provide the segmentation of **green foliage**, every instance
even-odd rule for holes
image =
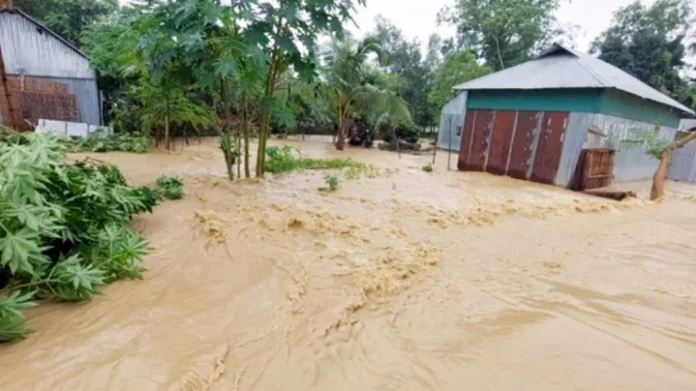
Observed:
[[[166,199],[175,200],[183,198],[183,183],[181,179],[177,177],[162,176],[157,179],[155,186],[156,191]]]
[[[696,47],[689,47],[689,41],[696,37],[694,10],[694,3],[690,0],[657,0],[650,8],[637,1],[615,11],[613,24],[593,42],[593,51],[599,52],[599,58],[612,64],[633,75],[637,78],[679,101],[691,107],[693,91],[686,80],[681,77],[680,73],[688,68],[686,60]]]
[[[325,178],[325,183],[327,184],[328,188],[329,191],[333,192],[337,190],[339,185],[339,179],[335,176],[331,175],[327,175]]]
[[[140,133],[131,133],[107,134],[100,132],[95,132],[84,138],[80,139],[70,138],[66,143],[70,152],[101,152],[120,151],[142,153],[147,152],[150,148],[152,144],[152,140],[148,135]]]
[[[69,41],[79,46],[81,42],[80,38],[82,33],[87,27],[101,18],[115,12],[118,8],[118,0],[14,0],[14,6],[26,12],[33,17],[41,21],[50,29]]]
[[[440,112],[447,101],[453,97],[453,87],[457,85],[486,75],[492,72],[490,68],[484,65],[479,65],[473,53],[469,51],[459,51],[449,53],[435,71],[433,88],[428,95],[428,101],[430,105],[433,116],[439,117]]]
[[[380,45],[382,53],[380,57],[380,64],[399,79],[398,87],[394,90],[413,109],[413,120],[423,128],[432,124],[434,119],[429,110],[427,95],[431,87],[434,67],[432,63],[435,59],[429,58],[427,62],[422,59],[420,43],[417,39],[409,42],[404,37],[402,32],[389,21],[381,17],[377,17],[377,24],[374,36]]]
[[[134,188],[127,185],[120,171],[114,166],[88,164],[84,162],[70,164],[65,161],[64,147],[54,135],[29,133],[5,136],[0,141],[0,254],[0,342],[24,337],[28,332],[24,326],[20,311],[32,305],[31,299],[36,293],[39,297],[70,301],[87,300],[99,292],[99,286],[119,278],[139,278],[143,270],[140,263],[145,251],[145,241],[124,226],[132,216],[151,210],[157,201],[157,195],[150,188]]]
[[[555,16],[555,11],[560,7],[560,0],[456,0],[454,8],[445,7],[438,16],[438,22],[451,25],[457,28],[455,47],[474,51],[476,57],[484,59],[487,65],[496,71],[516,65],[528,60],[539,51],[549,46],[551,42],[562,33]]]
[[[276,147],[275,146],[266,148],[266,171],[276,174],[293,171],[308,170],[343,169],[353,167],[363,167],[363,165],[348,159],[318,159],[296,156],[293,154],[294,150],[290,146]]]
[[[620,141],[624,145],[634,147],[638,147],[644,149],[648,155],[660,161],[662,151],[669,143],[669,141],[663,139],[659,130],[633,130],[631,133],[633,134],[633,138]]]
[[[423,171],[429,173],[433,172],[433,168],[432,164],[427,164],[422,167],[422,169]]]

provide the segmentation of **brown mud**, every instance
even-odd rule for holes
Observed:
[[[360,149],[335,152],[327,142],[313,138],[304,143],[286,141],[311,156],[349,157],[376,167],[367,172],[343,174],[338,192],[319,192],[325,172],[306,172],[228,183],[221,154],[211,139],[185,148],[183,152],[144,154],[111,153],[94,156],[119,165],[133,183],[148,184],[164,173],[184,177],[186,198],[159,205],[153,214],[138,217],[132,224],[152,241],[144,281],[120,281],[104,288],[104,294],[85,304],[46,304],[28,312],[28,324],[37,332],[20,343],[0,346],[1,390],[593,390],[695,390],[696,384],[696,194],[689,186],[668,183],[668,197],[656,204],[640,198],[617,202],[487,174],[446,171],[446,154],[441,152],[432,174],[420,170],[431,158]],[[630,190],[649,191],[649,183]]]

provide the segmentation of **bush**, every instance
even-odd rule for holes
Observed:
[[[329,191],[335,191],[338,189],[339,181],[337,177],[335,176],[326,176],[325,179]]]
[[[265,165],[266,171],[273,173],[281,173],[295,170],[318,169],[340,169],[354,167],[364,167],[364,165],[347,159],[317,159],[302,157],[294,157],[293,150],[290,146],[278,147],[273,146],[266,149],[266,153],[267,159]]]
[[[158,199],[157,192],[147,187],[136,188],[128,186],[117,166],[95,165],[84,162],[69,164],[65,161],[64,147],[53,134],[29,134],[6,136],[0,140],[0,255],[0,342],[25,337],[30,331],[25,327],[22,311],[34,305],[35,298],[75,301],[87,300],[100,292],[99,288],[106,283],[123,278],[141,278],[143,270],[141,263],[147,243],[142,237],[128,229],[126,224],[133,215],[152,210]]]
[[[69,152],[99,152],[120,151],[142,153],[147,152],[150,148],[152,144],[151,138],[145,134],[137,133],[125,133],[110,135],[100,132],[95,132],[82,139],[70,138],[67,142]]]
[[[156,190],[159,194],[161,196],[166,199],[175,200],[183,198],[183,183],[180,178],[176,177],[161,176],[157,180],[155,186]]]
[[[424,172],[428,172],[429,173],[433,172],[433,169],[432,164],[428,164],[424,166],[423,165],[422,169]]]

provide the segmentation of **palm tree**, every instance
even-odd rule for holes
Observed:
[[[327,94],[335,109],[338,136],[336,142],[336,149],[342,150],[345,144],[346,120],[355,114],[372,115],[378,117],[378,124],[386,121],[411,123],[410,111],[406,102],[392,92],[367,83],[366,79],[369,72],[367,61],[370,53],[381,55],[380,47],[374,39],[370,38],[357,42],[348,35],[342,40],[333,40],[329,49],[325,55],[327,88]]]

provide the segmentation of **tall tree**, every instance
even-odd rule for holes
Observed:
[[[433,116],[437,117],[445,103],[454,95],[453,87],[461,83],[486,75],[492,71],[488,66],[478,64],[475,55],[469,51],[450,52],[445,58],[442,64],[436,69],[434,79],[434,86],[428,97],[431,111]]]
[[[409,41],[403,36],[403,32],[386,19],[379,16],[375,19],[377,23],[376,29],[372,36],[379,44],[381,49],[380,63],[392,74],[399,78],[399,88],[396,92],[408,103],[413,111],[413,118],[416,124],[422,127],[428,127],[432,121],[428,107],[427,94],[430,89],[432,78],[431,70],[422,59],[421,46],[418,40]]]
[[[118,0],[14,0],[15,7],[21,9],[42,22],[49,28],[67,40],[79,46],[81,45],[81,35],[84,29],[101,18],[114,12],[118,9]]]
[[[457,27],[456,46],[461,49],[471,50],[480,58],[485,59],[487,65],[497,71],[527,61],[538,52],[549,45],[554,38],[561,35],[562,31],[554,14],[562,0],[457,0],[454,7],[446,7],[438,14],[438,22],[452,25]]]
[[[305,81],[310,81],[315,77],[317,64],[316,51],[316,41],[319,34],[326,34],[343,37],[343,23],[351,18],[355,5],[364,5],[366,0],[285,0],[278,2],[263,2],[255,0],[248,0],[244,2],[235,3],[239,8],[239,13],[246,19],[245,28],[241,33],[255,57],[261,59],[266,65],[264,95],[262,102],[257,155],[256,176],[264,175],[266,141],[270,122],[273,111],[278,109],[279,101],[275,96],[278,77],[289,68]]]
[[[694,6],[692,0],[659,0],[647,8],[639,0],[614,12],[614,23],[594,41],[592,50],[599,53],[599,58],[618,67],[657,89],[690,106],[692,93],[687,82],[679,74],[687,68],[686,57],[693,52],[694,47],[688,48],[688,42],[696,36],[694,25]]]

